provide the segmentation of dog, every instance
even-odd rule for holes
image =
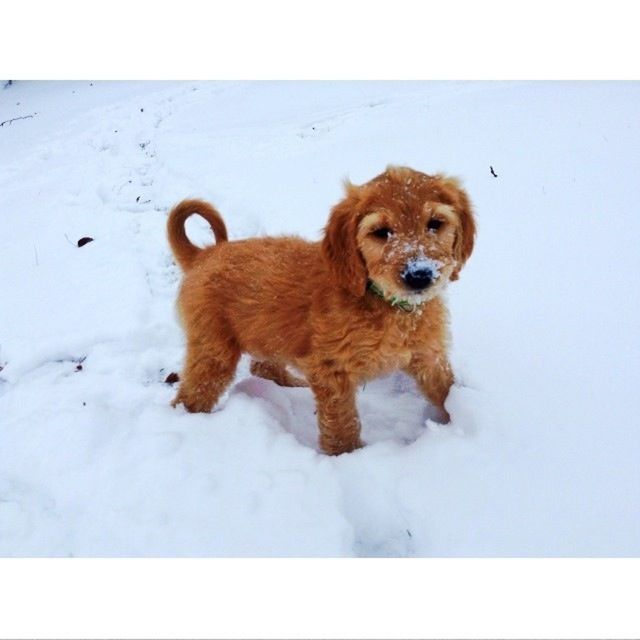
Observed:
[[[184,276],[178,298],[178,310],[186,335],[186,361],[173,407],[181,403],[190,412],[210,412],[232,380],[241,354],[251,354],[251,372],[285,386],[309,386],[315,396],[320,448],[329,455],[345,454],[363,446],[355,397],[359,383],[400,369],[412,376],[427,399],[441,411],[443,423],[450,420],[444,404],[454,379],[448,356],[448,312],[441,295],[449,281],[457,279],[474,246],[476,227],[470,201],[457,179],[440,174],[431,176],[406,167],[389,166],[384,172],[361,186],[345,183],[345,196],[332,210],[321,241],[312,243],[297,237],[268,237],[229,241],[222,217],[210,204],[200,200],[185,200],[174,207],[168,218],[168,241]],[[185,232],[185,220],[196,213],[210,223],[216,244],[201,249],[190,242]],[[287,367],[296,369],[304,378],[294,375]]]

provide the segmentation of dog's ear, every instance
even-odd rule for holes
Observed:
[[[334,277],[339,285],[359,298],[366,293],[367,277],[366,266],[357,245],[357,236],[359,217],[357,211],[357,188],[347,183],[347,196],[333,208],[327,225],[322,243],[322,251],[329,264]]]
[[[470,256],[473,250],[475,241],[476,229],[472,206],[468,196],[457,179],[450,177],[442,177],[443,182],[455,195],[456,204],[455,208],[459,217],[459,226],[456,232],[453,249],[457,264],[450,278],[452,280],[457,280],[459,277],[459,273]]]

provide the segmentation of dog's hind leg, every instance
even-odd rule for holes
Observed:
[[[278,363],[268,360],[261,361],[252,359],[250,367],[250,370],[253,375],[274,381],[277,385],[289,387],[307,387],[308,385],[306,381],[289,373],[284,366]]]
[[[240,349],[233,343],[217,343],[213,346],[199,342],[189,341],[187,347],[186,363],[181,378],[181,384],[175,399],[171,402],[174,407],[181,402],[189,412],[208,412],[213,408],[232,380],[241,354]]]

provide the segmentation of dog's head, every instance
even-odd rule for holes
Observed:
[[[474,218],[468,197],[455,179],[441,175],[431,176],[403,167],[388,167],[385,172],[360,187],[346,183],[346,197],[333,208],[325,233],[323,250],[338,283],[356,296],[364,296],[368,281],[372,282],[387,295],[419,303],[435,297],[450,280],[456,280],[461,269],[473,250],[475,234]]]

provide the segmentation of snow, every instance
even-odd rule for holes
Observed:
[[[408,263],[407,270],[415,272],[427,270],[431,272],[433,279],[438,279],[443,263],[437,260],[430,258],[421,253],[416,259],[412,260]]]
[[[640,267],[638,83],[195,83],[17,82],[0,91],[0,122],[33,114],[0,127],[0,539],[0,556],[629,556],[640,554],[640,435],[635,398],[640,347],[636,275]],[[453,423],[442,427],[411,381],[400,374],[368,383],[357,396],[367,448],[334,459],[318,452],[313,400],[307,388],[283,388],[251,376],[244,358],[232,387],[214,413],[193,415],[169,406],[175,390],[163,380],[181,367],[185,342],[173,309],[180,276],[165,239],[166,213],[186,196],[208,198],[222,213],[232,239],[257,235],[296,234],[318,240],[331,206],[341,198],[343,177],[360,184],[393,163],[460,176],[476,207],[479,231],[476,250],[458,280],[448,288],[453,346],[452,361],[458,382],[447,402]],[[187,232],[200,245],[212,242],[207,224],[192,217]],[[85,235],[95,239],[79,249],[76,241]]]

